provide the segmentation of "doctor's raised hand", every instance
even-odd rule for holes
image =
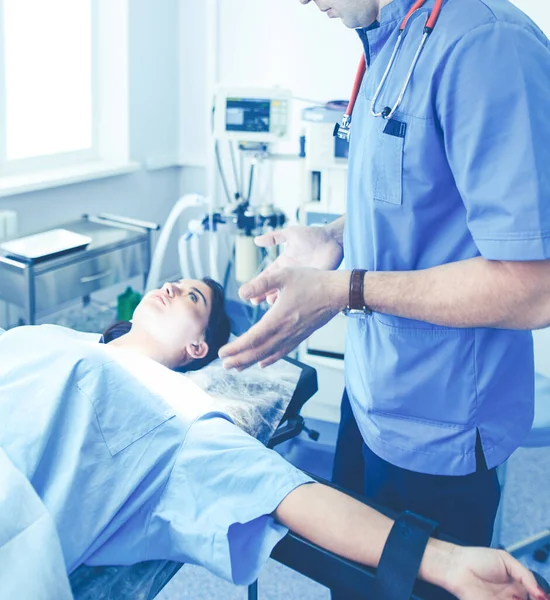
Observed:
[[[349,278],[349,274],[330,271],[338,268],[343,258],[343,235],[345,216],[324,227],[311,227],[297,226],[259,236],[255,241],[258,246],[266,248],[278,245],[284,247],[282,254],[256,278],[241,287],[239,293],[242,299],[257,304],[265,300],[274,305],[259,322],[237,340],[223,347],[219,354],[226,368],[244,369],[258,362],[263,368],[275,362],[293,350],[314,331],[324,325],[347,306],[347,298],[341,298],[337,292],[344,288],[335,285],[335,279]]]
[[[283,268],[304,267],[311,267],[324,270],[332,270],[338,268],[343,258],[343,245],[342,238],[343,234],[344,218],[340,218],[336,221],[323,227],[294,226],[281,230],[271,232],[255,238],[256,245],[265,248],[280,246],[282,250],[280,256],[263,272],[268,274],[272,272]],[[249,299],[254,303],[259,303],[266,299],[271,303],[275,300],[276,294],[269,294]]]
[[[241,370],[259,362],[261,367],[269,366],[293,350],[314,331],[324,325],[347,306],[347,296],[340,291],[348,286],[336,280],[342,279],[349,280],[349,273],[337,271],[329,271],[312,268],[297,267],[293,268],[274,268],[265,271],[249,283],[242,286],[239,293],[243,300],[254,300],[277,296],[273,306],[256,325],[236,340],[220,349],[219,355],[224,361],[224,367]]]

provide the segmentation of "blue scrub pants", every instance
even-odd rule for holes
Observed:
[[[488,471],[479,440],[476,450],[477,462],[477,472],[464,476],[435,476],[409,471],[393,465],[374,454],[363,441],[351,409],[348,394],[344,392],[341,408],[341,416],[333,472],[333,483],[362,495],[374,502],[398,512],[410,510],[439,523],[439,530],[466,545],[490,546],[494,523],[500,499],[500,488],[495,468]],[[433,596],[434,600],[451,597],[442,592]],[[337,592],[332,592],[332,600],[344,600]],[[345,600],[352,600],[348,595]]]

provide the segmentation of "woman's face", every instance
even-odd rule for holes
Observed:
[[[196,280],[184,279],[179,281],[164,284],[161,289],[152,291],[146,294],[134,312],[132,330],[142,330],[162,344],[167,351],[176,353],[188,347],[193,351],[194,346],[204,341],[204,335],[210,316],[212,300],[212,293],[210,288],[206,283]]]

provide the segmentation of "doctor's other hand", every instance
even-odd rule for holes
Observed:
[[[456,547],[453,553],[451,565],[445,576],[445,581],[443,586],[460,600],[546,600],[550,598],[539,587],[533,574],[513,557],[504,551],[481,548]]]
[[[343,248],[335,229],[329,225],[322,227],[292,226],[285,229],[274,231],[255,238],[256,245],[263,248],[269,248],[275,246],[283,246],[281,254],[265,271],[271,271],[284,268],[307,267],[324,270],[335,270],[341,264],[343,257]],[[267,299],[272,304],[277,296],[271,289],[264,294],[250,299],[255,305]]]
[[[278,296],[274,305],[258,323],[236,340],[220,349],[219,355],[224,361],[224,367],[241,370],[259,362],[262,367],[269,366],[293,350],[312,333],[332,319],[336,314],[345,308],[348,299],[338,297],[337,290],[347,290],[350,274],[342,271],[324,271],[312,268],[282,268],[264,272],[247,284],[241,287],[240,294],[243,301],[264,296],[269,292],[278,291]]]

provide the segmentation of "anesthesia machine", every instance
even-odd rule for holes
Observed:
[[[201,277],[207,274],[224,283],[226,288],[231,281],[243,283],[251,279],[277,256],[276,250],[265,251],[254,244],[254,236],[283,227],[289,219],[278,207],[286,197],[278,199],[277,195],[286,194],[280,183],[286,184],[284,168],[278,178],[278,193],[274,192],[273,161],[292,161],[300,166],[300,196],[295,208],[298,220],[305,225],[322,225],[345,213],[348,143],[333,135],[334,125],[344,115],[347,102],[334,102],[303,109],[300,121],[302,136],[295,132],[295,154],[276,152],[280,143],[292,141],[291,132],[292,117],[301,116],[293,111],[291,92],[280,88],[253,88],[219,87],[215,95],[211,120],[216,178],[212,199],[196,194],[186,195],[175,205],[163,229],[154,254],[147,289],[154,289],[160,282],[161,267],[171,233],[180,220],[186,224],[178,244],[181,271],[183,276]],[[315,333],[307,344],[308,354],[341,360],[346,323],[336,318],[334,322]]]

